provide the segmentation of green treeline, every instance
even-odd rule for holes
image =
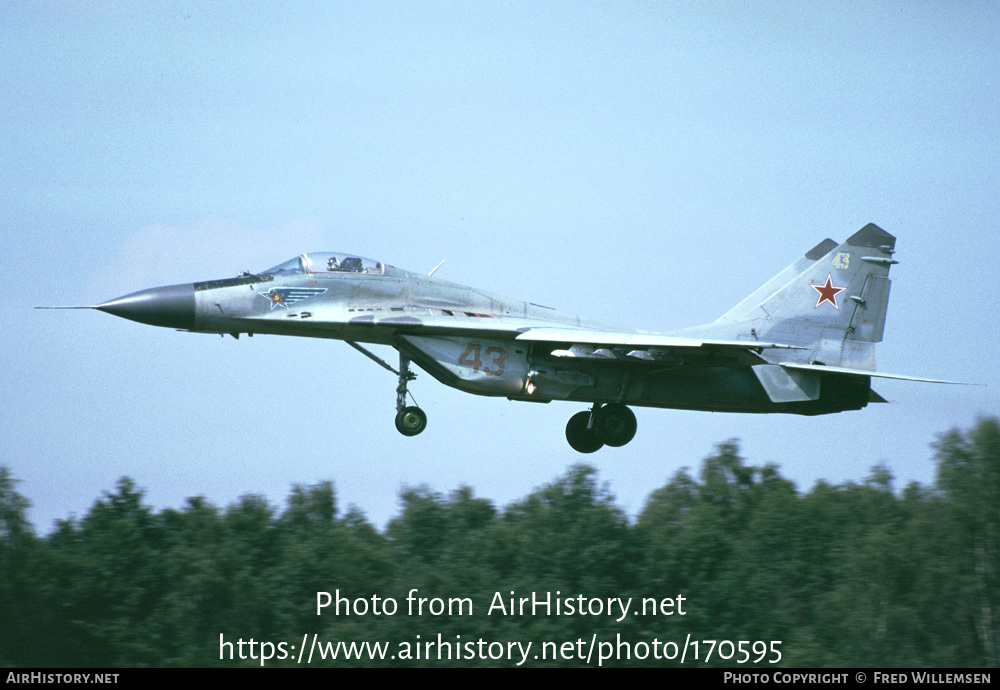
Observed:
[[[638,519],[631,523],[591,467],[582,465],[503,510],[464,487],[445,497],[423,487],[401,493],[402,510],[381,534],[359,512],[341,512],[331,483],[294,488],[282,511],[258,496],[246,496],[224,510],[192,497],[181,510],[152,511],[131,479],[124,478],[81,519],[64,521],[47,537],[38,537],[24,516],[27,506],[7,468],[0,468],[0,666],[255,666],[260,661],[239,658],[239,639],[283,643],[287,658],[268,661],[268,666],[293,666],[304,636],[317,633],[320,642],[390,642],[396,654],[400,644],[441,640],[477,650],[476,641],[532,643],[532,657],[548,642],[585,652],[592,641],[628,641],[606,665],[679,665],[660,656],[685,640],[780,641],[781,666],[995,666],[1000,660],[1000,421],[986,418],[966,432],[952,430],[936,443],[937,480],[933,488],[913,484],[896,494],[887,469],[877,466],[863,483],[833,486],[821,482],[803,495],[772,466],[747,465],[735,443],[720,444],[695,475],[683,470],[650,495]],[[563,615],[486,613],[498,594],[507,603],[514,596],[546,595],[588,600],[633,599],[633,612],[644,598],[683,598],[684,615]],[[396,615],[316,612],[317,591],[352,599],[395,599]],[[416,597],[471,600],[473,614],[407,615],[407,595],[416,588]],[[515,661],[443,657],[435,650],[428,659],[385,661],[391,665],[514,665]],[[735,646],[719,645],[709,665],[736,665]],[[529,658],[525,666],[585,664],[572,658]],[[368,659],[335,662],[344,665],[377,665]]]

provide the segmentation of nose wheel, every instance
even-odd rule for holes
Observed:
[[[395,419],[395,425],[398,431],[405,436],[414,436],[425,430],[427,423],[427,416],[425,412],[415,405],[407,406],[406,401],[408,393],[407,387],[408,383],[416,378],[416,374],[409,370],[410,360],[400,353],[400,365],[398,375],[399,382],[396,390],[397,394],[397,411]]]
[[[581,453],[593,453],[605,445],[616,447],[623,446],[633,439],[637,429],[637,423],[634,413],[625,405],[618,403],[604,405],[597,404],[588,412],[581,412],[571,417],[566,428],[566,437],[571,447]]]
[[[420,433],[426,428],[427,418],[426,413],[418,407],[414,406],[407,406],[397,412],[395,419],[395,424],[398,431],[405,436],[414,436]]]

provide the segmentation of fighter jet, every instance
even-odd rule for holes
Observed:
[[[146,324],[199,333],[302,336],[342,340],[397,376],[395,428],[408,437],[423,432],[428,422],[424,410],[408,402],[413,363],[444,384],[473,394],[536,402],[567,400],[590,405],[569,419],[565,436],[574,450],[589,454],[604,446],[621,447],[633,439],[638,425],[630,406],[733,412],[815,415],[854,410],[886,401],[870,387],[872,377],[952,383],[876,372],[874,345],[882,340],[890,288],[889,269],[894,263],[895,237],[871,223],[841,244],[826,238],[715,321],[707,324],[662,334],[617,329],[525,301],[512,300],[400,268],[345,252],[308,252],[259,273],[242,272],[239,277],[145,289],[89,308]],[[368,350],[367,344],[388,345],[399,351],[398,369]]]

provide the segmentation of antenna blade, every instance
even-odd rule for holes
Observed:
[[[446,259],[442,259],[428,274],[428,276],[431,276],[445,263]]]

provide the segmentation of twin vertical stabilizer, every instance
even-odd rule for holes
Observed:
[[[873,344],[882,341],[890,289],[889,267],[897,262],[892,258],[896,238],[873,224],[868,224],[840,245],[827,238],[712,324],[717,327],[730,324],[758,339],[786,343],[806,348],[800,363],[836,366],[861,370],[875,370]]]

